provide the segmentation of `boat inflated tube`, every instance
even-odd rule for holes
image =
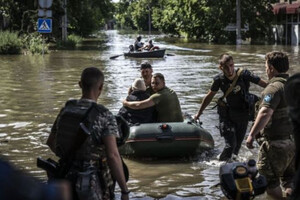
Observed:
[[[163,136],[158,136],[156,137],[157,141],[162,142],[173,142],[175,138],[174,136],[170,135],[161,135]]]

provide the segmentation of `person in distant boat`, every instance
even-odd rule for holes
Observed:
[[[147,108],[139,110],[136,110],[126,107],[123,106],[119,111],[118,115],[120,115],[127,121],[131,124],[142,123],[151,123],[155,121],[154,118],[154,113],[155,109],[154,106]],[[140,78],[137,78],[132,84],[131,89],[132,87],[132,93],[127,96],[126,100],[129,101],[141,101],[146,99],[150,97],[150,95],[146,92],[146,88],[144,80]]]
[[[123,101],[123,105],[132,109],[137,109],[135,110],[148,108],[154,106],[157,113],[157,122],[182,122],[183,118],[180,105],[179,100],[176,93],[173,90],[166,87],[165,83],[165,79],[162,73],[156,73],[152,76],[151,83],[152,88],[155,93],[148,98],[148,99],[141,101],[129,101],[125,100]]]
[[[141,51],[144,44],[145,43],[141,42],[142,37],[140,36],[138,36],[134,44],[134,50],[137,51]]]
[[[149,40],[147,45],[146,45],[141,49],[151,51],[159,49],[159,47],[158,46],[154,46],[153,41],[151,40]]]
[[[133,45],[129,45],[129,52],[127,53],[131,53],[134,52],[134,46]]]
[[[245,136],[248,124],[249,118],[249,106],[245,99],[245,95],[249,93],[250,82],[257,84],[262,87],[266,87],[267,83],[259,77],[253,74],[247,70],[235,69],[234,64],[233,57],[226,53],[220,56],[219,61],[219,68],[222,72],[214,77],[213,82],[209,91],[203,100],[200,109],[194,117],[195,120],[199,119],[205,109],[210,103],[219,90],[221,89],[224,94],[220,99],[224,106],[218,106],[219,123],[219,127],[221,136],[225,138],[225,146],[219,158],[220,161],[229,161],[233,156],[233,160],[238,154],[242,143]],[[235,78],[236,82],[233,86],[230,91],[231,84],[233,84]],[[228,94],[225,96],[226,92]]]

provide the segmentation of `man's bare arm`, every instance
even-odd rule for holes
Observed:
[[[198,119],[205,109],[210,103],[217,92],[212,92],[214,91],[209,90],[208,94],[205,96],[203,100],[199,110],[195,116],[194,115],[194,119]]]
[[[260,79],[260,82],[259,80],[258,85],[264,88],[268,85],[268,82],[262,79]]]
[[[248,148],[253,148],[253,142],[255,137],[267,124],[272,116],[272,115],[274,111],[273,109],[265,107],[262,107],[259,111],[259,112],[252,128],[247,139],[246,144]]]
[[[123,105],[132,109],[135,109],[136,110],[148,108],[154,106],[155,104],[149,97],[148,99],[141,101],[128,101],[124,100],[123,103]]]
[[[121,190],[125,192],[129,190],[128,189],[126,182],[124,173],[121,159],[117,146],[115,136],[109,135],[102,138],[106,149],[106,151],[108,162],[112,175],[117,182]],[[122,199],[128,199],[128,193],[127,195],[123,195],[122,193]]]

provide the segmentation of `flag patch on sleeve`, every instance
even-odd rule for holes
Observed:
[[[269,103],[272,99],[272,98],[271,94],[268,94],[264,96],[264,102]]]

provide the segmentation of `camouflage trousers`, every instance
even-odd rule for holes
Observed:
[[[76,200],[112,200],[115,198],[114,195],[114,190],[115,184],[111,176],[110,170],[107,168],[100,170],[94,167],[90,169],[86,169],[83,171],[79,171],[75,169],[70,170],[66,177],[72,184],[73,192],[73,199]]]
[[[284,140],[264,141],[260,147],[258,158],[257,166],[260,174],[265,176],[267,180],[268,184],[268,188],[274,188],[281,185],[285,188],[292,187],[293,178],[295,174],[295,146],[294,142],[290,139],[286,139]]]

